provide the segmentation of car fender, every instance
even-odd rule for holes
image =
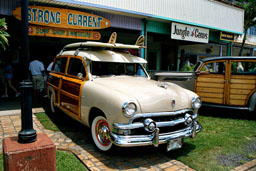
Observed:
[[[250,98],[249,102],[249,106],[247,107],[249,107],[249,111],[254,111],[255,110],[256,100],[256,91]]]
[[[95,84],[92,82],[88,82],[84,84],[82,95],[81,104],[81,118],[86,125],[89,126],[89,115],[92,108],[96,108],[102,111],[106,117],[111,127],[113,123],[117,122],[128,123],[130,118],[125,117],[123,113],[122,112],[122,106],[124,102],[133,101],[135,102],[138,108],[138,112],[140,112],[140,107],[136,100],[135,99],[131,97],[114,90],[109,89],[100,85]]]

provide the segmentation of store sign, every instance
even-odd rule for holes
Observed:
[[[171,34],[171,38],[173,39],[189,41],[205,43],[208,43],[209,41],[209,29],[206,29],[198,27],[187,25],[176,23],[173,22],[172,25]]]
[[[110,21],[100,16],[95,15],[88,13],[73,10],[57,8],[52,7],[36,6],[29,6],[28,11],[28,22],[31,24],[46,26],[53,27],[65,28],[76,29],[101,29],[110,27]],[[13,12],[14,17],[20,20],[21,20],[21,7],[17,7]]]
[[[221,40],[232,41],[234,41],[234,36],[235,38],[234,34],[226,32],[221,32],[220,37]]]
[[[29,28],[28,32],[30,36],[38,36],[51,37],[66,38],[81,39],[94,40],[98,40],[102,37],[101,36],[99,32],[92,31],[78,30],[61,28],[49,27],[36,26],[30,25]]]

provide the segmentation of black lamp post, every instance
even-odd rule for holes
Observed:
[[[21,97],[21,125],[22,127],[18,134],[18,142],[23,143],[30,143],[36,141],[37,137],[36,131],[33,129],[32,110],[32,90],[33,86],[32,83],[29,78],[29,51],[28,30],[28,0],[22,0],[21,3],[21,11],[22,31],[22,56],[24,61],[25,73],[24,79],[21,83],[20,81]]]

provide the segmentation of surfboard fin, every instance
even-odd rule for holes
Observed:
[[[144,44],[144,36],[142,35],[140,36],[139,36],[135,44],[137,46],[142,46],[143,48]]]
[[[108,43],[113,44],[115,44],[116,43],[117,33],[115,32],[114,31],[111,35]]]

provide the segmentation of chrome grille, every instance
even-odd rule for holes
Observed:
[[[133,116],[135,117],[130,120],[132,120],[131,124],[142,123],[147,118],[149,118],[155,121],[157,125],[157,126],[160,130],[160,133],[165,133],[177,131],[183,129],[187,127],[187,125],[185,125],[184,121],[185,114],[188,114],[193,115],[193,113],[192,111],[188,109],[185,109],[183,110],[171,112],[153,113],[140,114]],[[140,135],[151,134],[143,129],[145,128],[138,128],[131,130],[131,135]]]

